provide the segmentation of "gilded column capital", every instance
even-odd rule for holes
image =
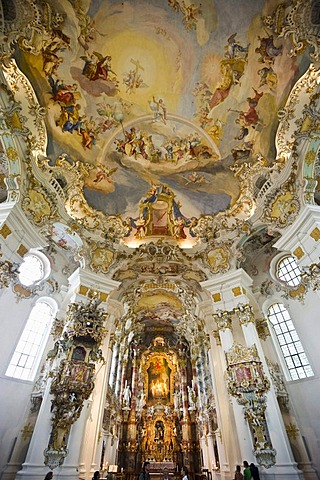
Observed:
[[[222,331],[226,329],[232,329],[232,312],[219,310],[217,313],[213,314],[213,318],[216,323],[218,332]]]
[[[212,334],[216,342],[217,346],[221,346],[222,345],[221,340],[219,333],[220,332],[216,329],[214,329],[213,331],[212,329]]]
[[[238,304],[238,306],[234,309],[234,313],[239,316],[238,317],[241,325],[245,325],[249,323],[255,323],[255,321],[253,309],[251,305],[247,304],[243,305],[244,304]]]

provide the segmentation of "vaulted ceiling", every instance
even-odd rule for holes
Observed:
[[[314,101],[318,75],[319,1],[288,2],[253,0],[196,1],[177,0],[77,1],[59,0],[43,2],[15,0],[3,2],[2,61],[7,82],[11,90],[6,92],[8,103],[18,107],[6,112],[7,123],[25,139],[25,162],[20,162],[22,207],[42,235],[74,261],[122,282],[139,302],[131,310],[145,326],[154,322],[154,315],[166,326],[177,323],[186,306],[179,297],[194,284],[236,266],[247,266],[252,273],[256,248],[270,252],[283,227],[289,224],[298,214],[303,193],[295,188],[299,167],[293,154],[298,149],[294,132],[303,133],[304,107]],[[151,276],[179,279],[183,286],[180,293],[159,287],[156,295],[136,296],[136,282]]]

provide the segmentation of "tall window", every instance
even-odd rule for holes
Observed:
[[[277,265],[276,272],[277,277],[288,285],[293,287],[298,286],[301,282],[301,271],[294,257],[286,256],[279,261]]]
[[[313,376],[314,374],[299,338],[288,311],[282,303],[275,303],[268,308],[268,318],[272,325],[276,335],[286,363],[291,379],[295,380]]]
[[[6,372],[7,376],[23,380],[33,380],[37,371],[46,342],[48,338],[53,318],[56,312],[56,308],[51,300],[42,300],[36,303],[31,312]]]

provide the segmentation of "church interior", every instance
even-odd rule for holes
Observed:
[[[150,479],[181,479],[181,467],[187,467],[189,480],[233,480],[236,467],[245,460],[258,466],[261,480],[320,480],[319,348],[320,260],[320,0],[91,0],[1,0],[0,5],[1,27],[0,76],[0,310],[1,314],[0,385],[0,480],[42,480],[52,470],[54,480],[91,480],[95,471],[108,480],[137,480],[144,461],[150,462]]]

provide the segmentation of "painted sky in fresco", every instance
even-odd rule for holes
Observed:
[[[84,3],[81,11],[78,3],[60,0],[51,5],[66,17],[60,27],[67,40],[62,41],[55,52],[48,51],[39,55],[23,50],[17,55],[20,66],[31,78],[40,100],[48,109],[47,122],[49,134],[48,155],[53,161],[62,153],[67,153],[71,161],[82,161],[97,165],[96,177],[86,184],[84,194],[88,204],[107,214],[137,215],[139,202],[153,184],[166,184],[173,190],[184,214],[190,217],[224,211],[235,203],[240,194],[239,185],[230,168],[236,163],[251,162],[261,153],[270,165],[276,156],[274,140],[278,123],[277,112],[284,105],[290,88],[307,67],[305,58],[293,59],[288,56],[289,46],[284,40],[275,39],[263,24],[263,17],[272,13],[279,2],[258,0],[242,1],[240,10],[236,0],[189,2],[180,0],[136,1],[97,1]]]

